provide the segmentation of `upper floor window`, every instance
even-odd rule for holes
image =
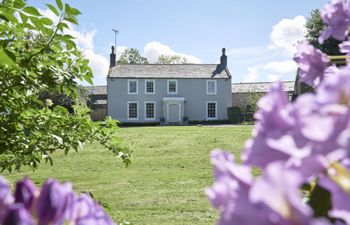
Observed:
[[[155,92],[155,81],[153,80],[146,80],[145,83],[145,93],[148,94],[154,94]]]
[[[178,89],[177,85],[178,87],[177,83],[178,84],[177,80],[168,80],[167,83],[167,93],[170,94],[176,94],[178,93]]]
[[[209,95],[216,95],[217,93],[217,81],[215,80],[207,80],[206,83],[206,94]]]
[[[138,80],[128,80],[128,94],[138,94]]]

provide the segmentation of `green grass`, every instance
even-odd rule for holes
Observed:
[[[54,162],[53,166],[43,163],[37,171],[25,170],[19,173],[10,174],[2,174],[12,182],[19,179],[26,174],[39,185],[48,177],[53,177],[61,181],[72,181],[76,192],[89,191],[102,204],[114,220],[121,221],[126,220],[136,225],[163,224],[169,225],[174,224],[214,224],[218,214],[210,206],[203,190],[211,185],[213,180],[209,154],[212,149],[217,148],[228,150],[238,158],[245,140],[250,136],[251,126],[221,127],[194,127],[153,127],[123,128],[119,130],[117,135],[123,137],[124,141],[132,143],[135,147],[131,166],[127,168],[109,152],[97,144],[89,145],[79,153],[70,153],[67,157],[60,153],[53,154]]]

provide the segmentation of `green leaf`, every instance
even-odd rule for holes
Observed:
[[[37,9],[31,6],[28,6],[24,8],[23,11],[29,14],[36,16],[41,16],[41,15]]]
[[[40,19],[43,24],[49,26],[53,25],[53,21],[51,19],[44,17]]]
[[[28,17],[24,14],[20,12],[21,13],[19,13],[22,20],[22,23],[27,23]]]
[[[70,13],[75,16],[82,14],[81,13],[78,9],[74,8],[70,8]]]
[[[62,145],[63,143],[63,139],[60,137],[54,134],[51,134],[51,136],[55,138],[58,142],[58,143]]]
[[[11,59],[12,58],[7,55],[9,54],[6,54],[4,50],[0,49],[0,63],[2,64],[6,64],[11,67],[15,66],[16,65],[14,61]]]
[[[9,22],[9,19],[2,14],[0,14],[0,19],[2,20],[6,20],[4,21]]]
[[[73,17],[68,17],[66,18],[65,19],[65,20],[77,25],[79,25],[77,20]]]
[[[326,217],[328,216],[328,212],[331,208],[331,195],[329,191],[325,189],[318,185],[316,185],[312,192],[310,196],[310,200],[308,202],[309,206],[310,205],[314,212],[314,216],[317,217]]]
[[[62,12],[63,9],[63,5],[61,0],[56,0],[56,3],[58,7]]]
[[[50,4],[46,4],[47,7],[57,16],[59,16],[60,15],[58,11],[54,6]]]
[[[39,18],[35,17],[29,17],[32,22],[35,26],[38,31],[42,30],[44,28],[43,24],[40,20]]]
[[[65,11],[68,16],[76,16],[80,14],[81,14],[81,12],[75,8],[72,8],[69,4],[65,4]]]

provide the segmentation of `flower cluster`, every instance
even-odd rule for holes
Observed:
[[[62,184],[52,179],[49,179],[45,182],[40,190],[26,177],[16,183],[14,194],[11,193],[10,186],[6,180],[0,177],[0,224],[7,225],[32,225],[36,224],[41,225],[47,225],[51,224],[56,225],[60,225],[66,223],[74,225],[88,225],[92,224],[101,225],[116,225],[104,211],[101,206],[96,203],[86,194],[82,194],[79,196],[72,191],[72,187],[70,183],[64,183]]]
[[[215,181],[212,187],[207,189],[206,193],[213,206],[220,211],[219,225],[234,224],[296,224],[303,225],[350,224],[350,74],[350,65],[340,66],[331,65],[327,56],[306,42],[302,42],[298,47],[298,52],[294,59],[298,63],[301,80],[314,87],[314,92],[300,95],[295,102],[289,102],[286,94],[283,90],[281,83],[274,84],[267,95],[261,98],[258,103],[259,110],[254,115],[256,120],[252,138],[246,142],[242,156],[242,165],[235,164],[233,156],[220,150],[214,150],[211,157],[214,168]],[[334,0],[322,10],[322,18],[329,27],[320,38],[321,42],[331,36],[339,40],[345,40],[350,24],[350,0]],[[346,41],[339,46],[343,52],[350,55],[350,43]],[[250,171],[255,166],[261,168],[261,176],[253,178]],[[330,194],[327,200],[327,195],[315,198],[315,193],[321,189]],[[318,207],[324,210],[321,215],[311,202],[316,200]],[[306,194],[300,190],[305,187],[309,187]]]

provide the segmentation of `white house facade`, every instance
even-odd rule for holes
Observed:
[[[123,123],[143,123],[164,121],[165,124],[182,124],[184,119],[201,121],[206,120],[227,120],[227,108],[232,106],[231,77],[226,65],[227,59],[223,52],[221,59],[221,64],[138,64],[115,65],[112,61],[107,78],[107,114]]]

